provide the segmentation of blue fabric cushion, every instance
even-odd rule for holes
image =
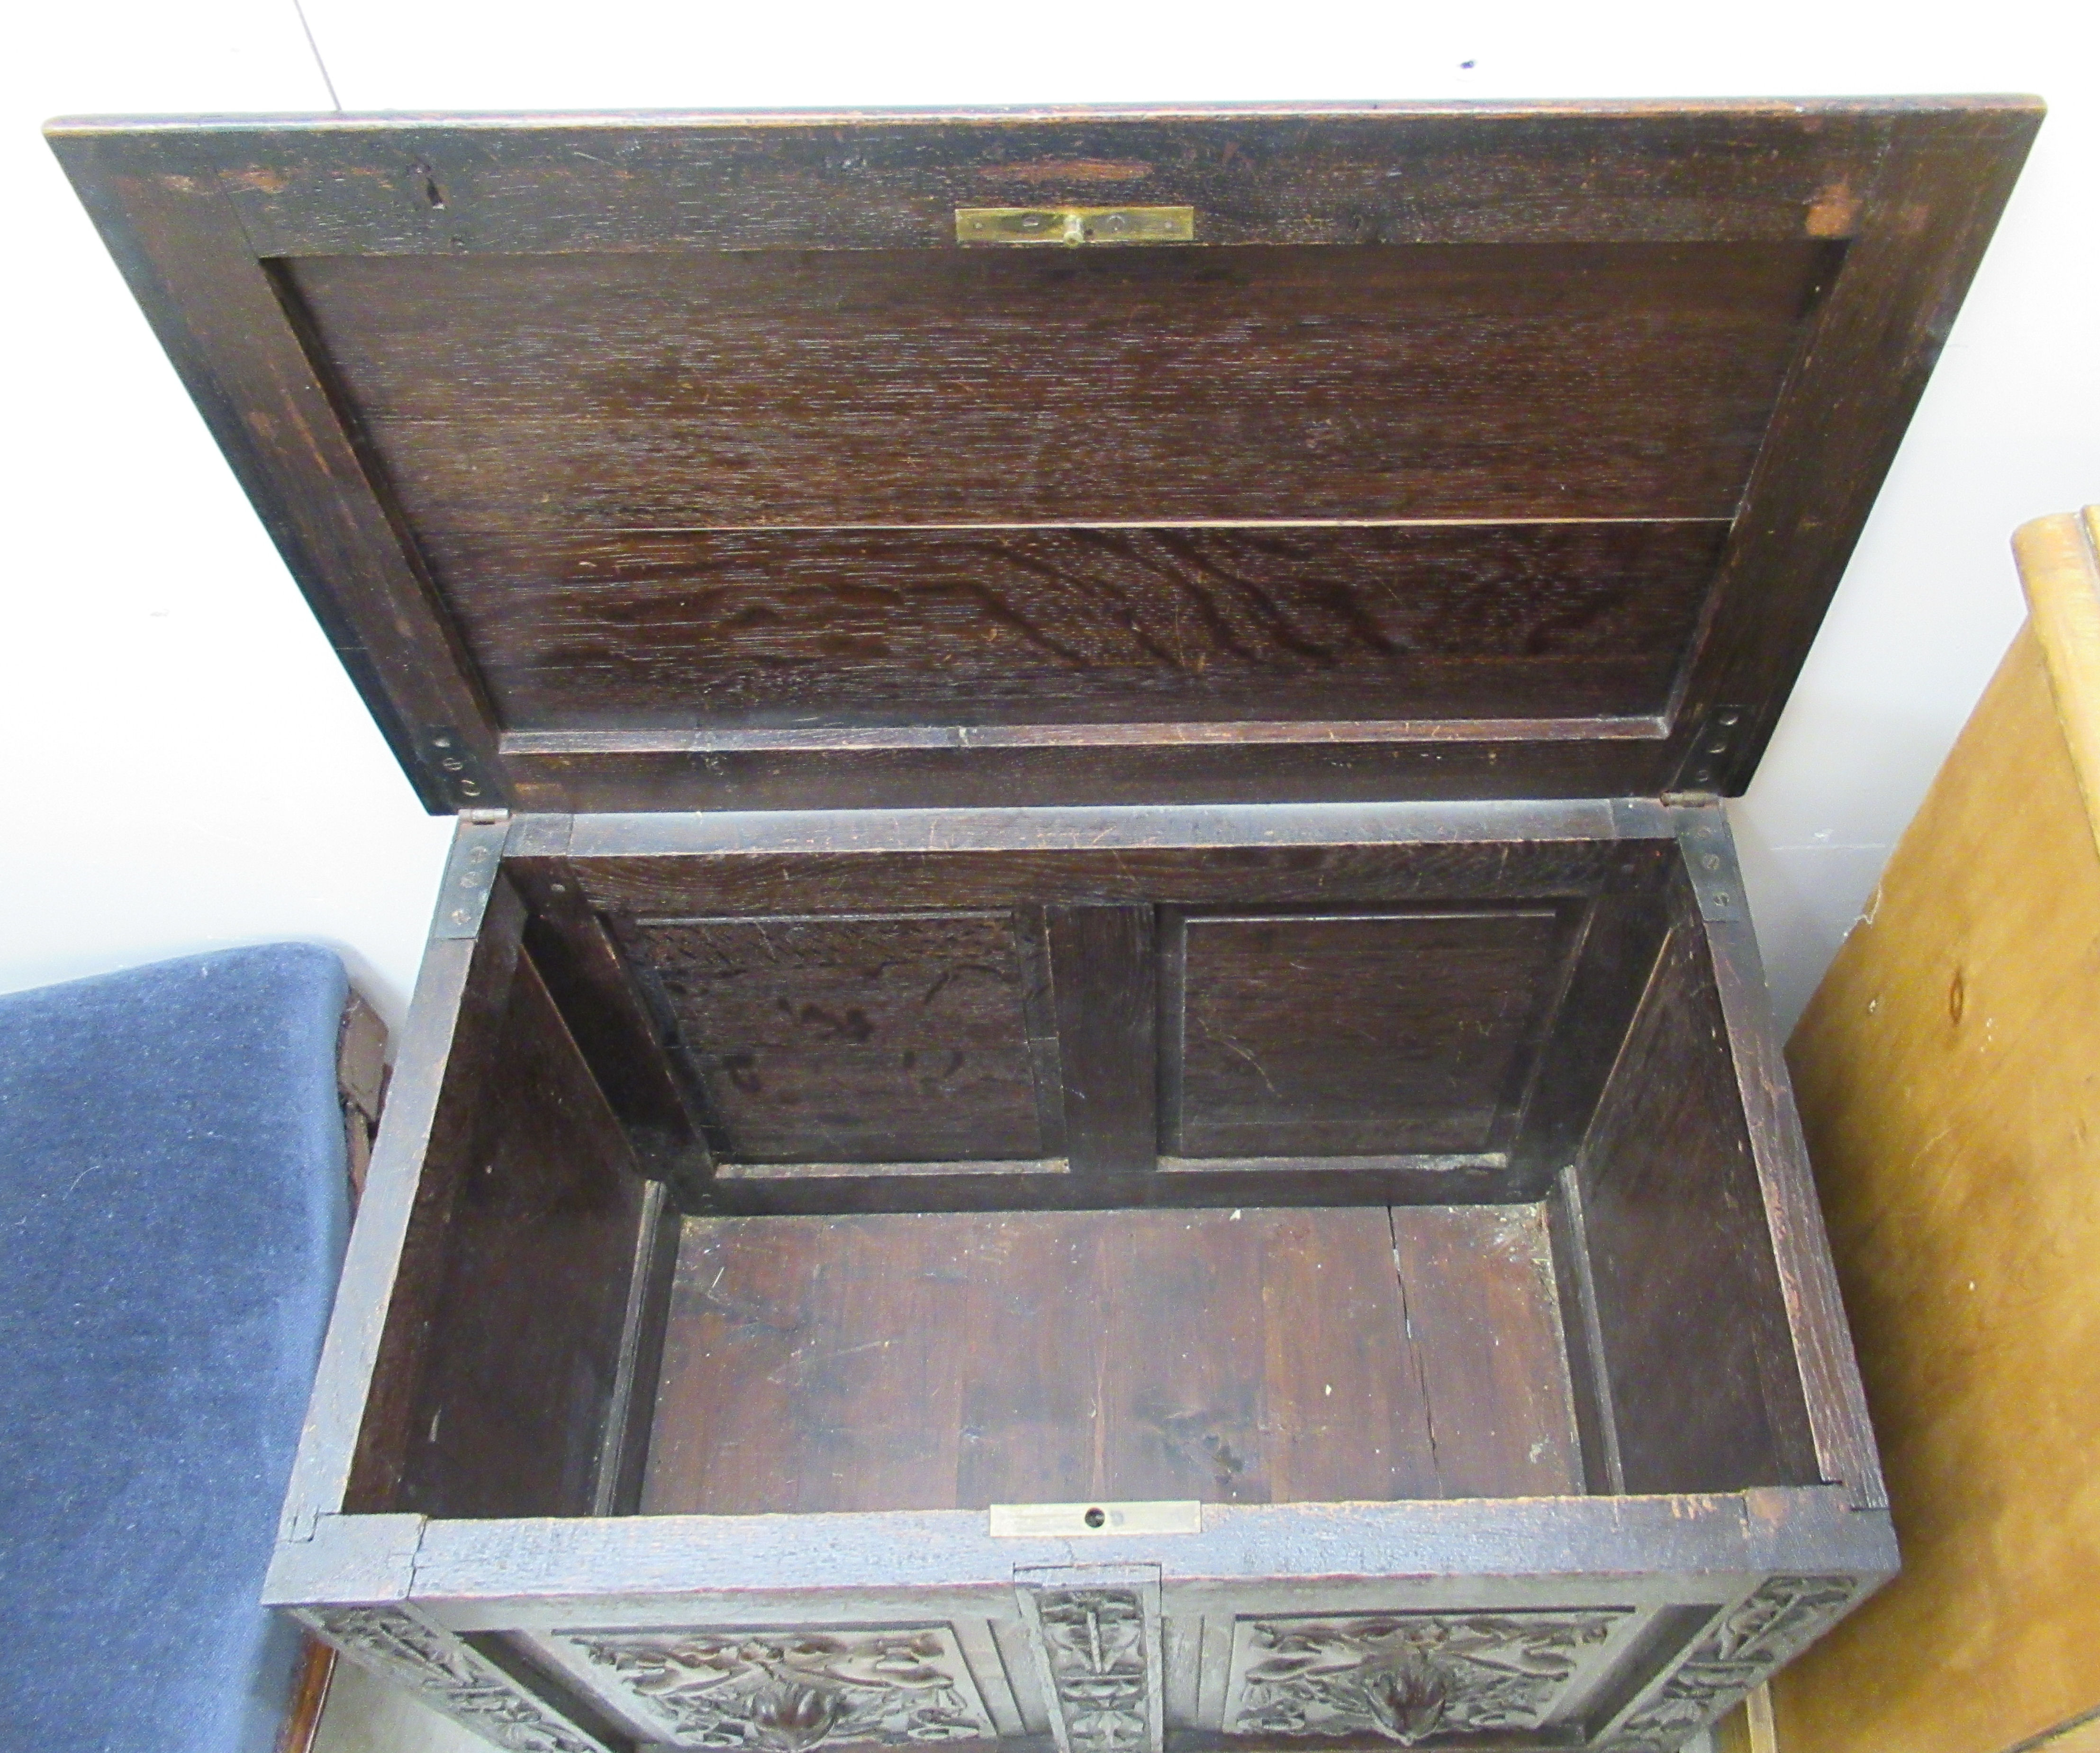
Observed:
[[[280,945],[204,955],[0,998],[0,1747],[120,1753],[268,1753],[286,1702],[296,1636],[257,1603],[338,1271],[346,1227],[342,1134],[335,1090],[335,1047],[346,982],[338,958],[311,945]]]

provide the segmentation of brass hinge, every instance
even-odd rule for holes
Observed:
[[[1133,206],[1127,207],[960,208],[955,210],[956,238],[960,244],[1081,245],[1147,244],[1193,241],[1195,210],[1191,206]]]

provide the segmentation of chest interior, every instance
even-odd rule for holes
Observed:
[[[514,828],[477,936],[433,1141],[351,1507],[460,1517],[948,1509],[1092,1500],[1259,1503],[1709,1491],[1814,1481],[1814,1463],[1707,921],[1665,814],[1573,809],[1557,825],[1424,839],[1407,810],[1254,811],[1206,835],[1176,812],[1024,813],[984,826],[984,845],[928,851],[907,817],[887,848],[818,850],[827,824],[792,816],[721,823],[708,850],[614,852],[604,824]]]

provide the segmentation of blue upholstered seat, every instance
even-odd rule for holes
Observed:
[[[338,958],[311,945],[279,945],[203,955],[0,998],[0,1749],[135,1753],[267,1753],[284,1711],[297,1640],[257,1601],[341,1260],[346,1224],[342,1132],[335,1088],[335,1046],[346,984]]]

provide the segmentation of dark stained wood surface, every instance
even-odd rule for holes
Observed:
[[[1542,1205],[1397,1208],[1390,1213],[1406,1336],[1426,1406],[1432,1462],[1440,1496],[1551,1496],[1583,1491],[1583,1465],[1571,1397],[1567,1351],[1557,1302],[1551,1242]]]
[[[602,921],[590,908],[573,875],[550,861],[514,867],[516,879],[531,907],[525,938],[533,960],[606,1099],[625,1126],[643,1173],[667,1182],[680,1200],[690,1205],[703,1195],[713,1166],[704,1134],[704,1109],[697,1091],[689,1089],[667,1037],[670,1031]]]
[[[1669,784],[1736,795],[1746,788],[1820,623],[2042,118],[2039,102],[1983,106],[1961,117],[1896,116],[1874,169],[1847,185],[1860,205],[1843,269],[1814,327],[1775,413],[1714,587],[1710,622],[1683,679],[1674,746],[1683,775]],[[1713,707],[1748,703],[1753,711],[1722,760],[1697,763],[1692,741]]]
[[[748,812],[995,807],[1015,804],[1214,804],[1652,797],[1667,788],[1675,766],[1665,719],[1278,723],[1247,720],[1096,726],[1052,740],[1030,726],[979,731],[962,725],[871,732],[518,732],[503,737],[505,769],[535,808],[592,812]]]
[[[1698,779],[1688,759],[1718,708],[1740,714],[1710,782],[1739,790],[1769,733],[2040,117],[2031,99],[1313,108],[1216,112],[451,122],[431,118],[218,126],[58,124],[52,138],[187,381],[434,808],[477,799],[593,809],[1290,796],[1652,795]],[[953,242],[956,205],[1099,200],[1193,204],[1197,246],[1099,251],[973,251]],[[1489,535],[1178,533],[1177,522],[1486,517]],[[923,748],[706,747],[704,733],[877,724],[928,732]],[[1540,533],[1567,515],[1705,520],[1581,538]],[[1057,525],[988,539],[837,526],[959,522]],[[1069,743],[976,744],[963,733],[1050,725],[1100,733]],[[1321,727],[1297,745],[1181,733],[1295,720]],[[484,772],[461,779],[431,751],[448,734]],[[721,532],[782,524],[829,526],[794,539]],[[1352,718],[1416,728],[1352,737]]]
[[[670,999],[683,1045],[700,1071],[717,1151],[743,1161],[880,1162],[964,1156],[1033,1157],[1043,1153],[1028,1025],[1022,1000],[1023,960],[1009,914],[981,913],[641,920],[626,928],[630,941]]]
[[[1178,1101],[1164,1123],[1175,1154],[1191,1157],[1395,1152],[1480,1152],[1499,1148],[1524,1086],[1541,1015],[1554,995],[1571,921],[1547,909],[1511,908],[1488,912],[1174,915],[1176,938],[1168,955],[1177,976],[1168,1002],[1167,1076]]]
[[[748,847],[685,854],[667,847],[660,857],[591,849],[567,861],[593,905],[640,917],[779,915],[783,895],[809,913],[1145,903],[1162,905],[1445,904],[1592,896],[1600,891],[1617,865],[1612,840],[1568,833],[1550,839],[1509,839],[1485,825],[1453,838],[1380,843],[1369,838],[1337,843],[1248,843],[1220,821],[1218,844],[1149,843],[1143,821],[1127,819],[1124,843],[1093,851],[1083,845],[1039,844],[1026,821],[1008,818],[1008,845],[904,848],[880,841],[862,846],[861,832],[850,820],[837,819],[830,840],[776,851],[755,835]],[[941,834],[946,825],[928,819],[927,834]]]
[[[1329,1210],[690,1220],[681,1255],[643,1506],[651,1513],[973,1507],[995,1503],[1197,1497],[1210,1502],[1327,1501],[1579,1490],[1542,1223],[1537,1212],[1401,1211]]]
[[[922,725],[1081,724],[1105,717],[1171,722],[1635,716],[1661,712],[1727,531],[1723,521],[1403,526],[611,532],[571,535],[464,531],[443,544],[446,588],[508,724],[516,729]]]
[[[527,955],[519,957],[497,1051],[481,1085],[475,1145],[462,1162],[446,1231],[443,1281],[430,1306],[429,1335],[408,1416],[402,1478],[392,1508],[452,1516],[589,1514],[615,1381],[643,1196],[624,1138]]]
[[[1217,244],[1685,241],[1847,236],[1858,225],[1857,187],[1899,118],[1916,116],[1929,126],[1981,109],[2032,117],[2035,99],[1974,97],[1078,107],[1008,110],[514,117],[330,117],[323,124],[249,120],[236,128],[62,120],[51,131],[62,152],[77,138],[175,134],[213,174],[260,253],[271,256],[807,248],[859,249],[952,244],[956,205],[1194,202],[1201,240]]]
[[[1672,890],[1676,915],[1577,1165],[1602,1351],[1626,1491],[1711,1490],[1813,1482],[1819,1472],[1754,1157],[1704,931],[1686,885]]]
[[[1046,908],[1044,924],[1063,1090],[1064,1134],[1070,1170],[1076,1178],[1141,1173],[1154,1168],[1158,1154],[1158,949],[1156,909],[1142,906]]]
[[[1593,1116],[1658,954],[1670,917],[1661,896],[1675,856],[1674,849],[1651,843],[1624,845],[1579,926],[1580,936],[1568,984],[1540,1052],[1520,1126],[1510,1147],[1512,1163],[1524,1169],[1552,1175],[1572,1161]]]
[[[420,552],[365,469],[361,435],[343,422],[280,289],[209,171],[199,176],[196,150],[163,140],[84,137],[60,148],[61,159],[167,352],[421,799],[434,814],[508,802],[495,743],[498,721],[483,686],[436,597]],[[472,795],[442,769],[430,738],[442,732],[471,759],[479,782]]]
[[[1786,1341],[1801,1381],[1819,1475],[1828,1482],[1842,1482],[1860,1509],[1885,1508],[1889,1497],[1803,1131],[1768,993],[1754,930],[1745,910],[1707,923],[1715,995],[1727,1024],[1736,1081],[1752,1147],[1786,1315]],[[1714,811],[1681,811],[1683,853],[1688,863],[1704,868],[1718,857],[1711,880],[1741,894],[1741,874],[1725,819]]]
[[[324,351],[440,569],[457,533],[571,535],[733,527],[1388,518],[1727,518],[1733,511],[1802,321],[1834,266],[1837,247],[1807,240],[1789,244],[865,251],[291,258],[285,266]]]
[[[516,885],[497,875],[474,936],[446,936],[435,927],[417,980],[423,1014],[412,1016],[395,1078],[344,1268],[344,1287],[364,1292],[362,1331],[343,1330],[343,1349],[332,1358],[326,1346],[313,1410],[334,1440],[335,1453],[313,1456],[323,1481],[307,1482],[306,1451],[295,1465],[293,1491],[306,1516],[339,1507],[363,1513],[393,1509],[412,1441],[412,1429],[449,1263],[451,1227],[463,1180],[480,1168],[492,1112],[484,1095],[497,1076],[527,915]],[[462,823],[445,874],[454,880],[474,839],[492,856],[486,829],[478,836]],[[363,1239],[384,1222],[393,1245],[377,1257]]]
[[[740,1190],[715,1183],[708,1196],[744,1202],[765,1195],[749,1166],[799,1164],[832,1178],[854,1163],[909,1182],[887,1196],[836,1184],[827,1203],[867,1196],[878,1209],[918,1196],[936,1209],[955,1204],[955,1191],[929,1177],[980,1169],[999,1178],[977,1201],[1061,1205],[1193,1200],[1198,1182],[1234,1204],[1267,1196],[1207,1170],[1369,1172],[1363,1197],[1395,1198],[1385,1172],[1505,1160],[1560,994],[1584,910],[1566,901],[1482,910],[1166,913],[1150,905],[700,917],[627,916],[620,926],[638,984],[661,992],[676,1020],[671,1052],[696,1072],[715,1152]],[[1183,1178],[1175,1191],[1045,1187],[1042,1175],[1141,1177],[1164,1156]],[[551,864],[533,865],[536,885],[578,888],[573,870],[556,885]]]

